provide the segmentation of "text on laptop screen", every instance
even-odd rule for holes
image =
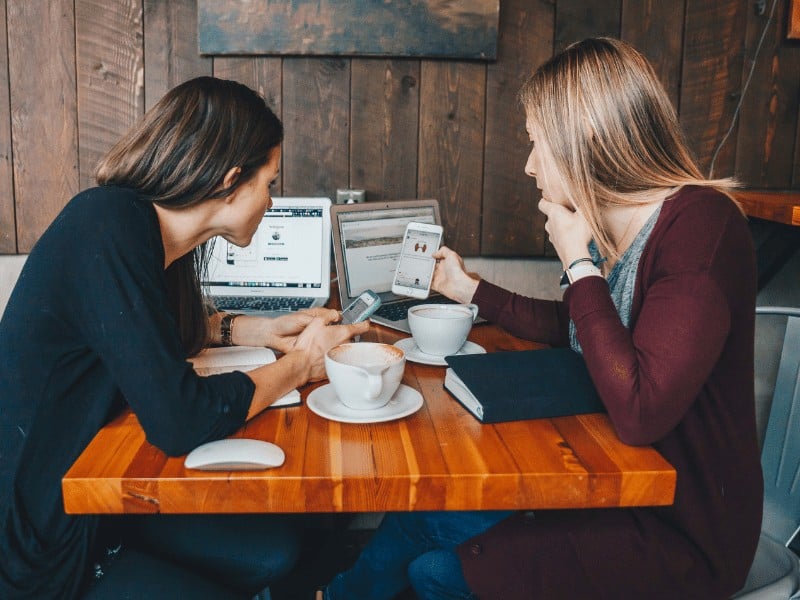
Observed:
[[[319,260],[324,246],[329,249],[330,240],[323,235],[323,207],[274,207],[266,212],[252,241],[247,247],[241,248],[220,237],[216,238],[209,266],[209,275],[205,285],[256,288],[320,288],[324,277],[329,277],[330,273],[322,273]]]
[[[434,209],[428,205],[422,207],[390,209],[363,210],[351,213],[339,213],[339,230],[345,267],[347,292],[351,298],[368,289],[380,294],[390,291],[401,249],[406,226],[409,222],[436,223]]]

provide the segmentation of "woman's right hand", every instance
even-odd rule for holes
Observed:
[[[570,209],[560,204],[542,198],[538,205],[539,210],[547,217],[545,228],[549,238],[565,268],[577,258],[588,257],[588,245],[592,237],[592,233],[588,223],[580,211]]]
[[[434,290],[457,302],[464,303],[471,302],[480,280],[467,272],[462,258],[455,252],[446,246],[441,246],[432,256],[437,260],[431,286]]]
[[[349,341],[356,336],[366,333],[370,326],[369,320],[355,324],[340,325],[334,323],[340,316],[337,311],[329,311],[325,315],[316,317],[298,334],[290,353],[298,352],[303,354],[308,366],[308,381],[318,381],[326,377],[324,357],[328,350],[335,346]]]

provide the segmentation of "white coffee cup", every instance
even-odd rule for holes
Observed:
[[[478,307],[474,304],[421,304],[410,308],[408,312],[408,320],[413,338],[418,348],[424,353],[437,356],[455,355],[464,344],[474,322],[478,315]]]
[[[376,409],[386,405],[397,390],[404,374],[405,356],[403,350],[392,345],[382,343],[361,342],[342,344],[330,349],[325,356],[325,366],[328,377],[340,401],[350,408],[360,410]]]

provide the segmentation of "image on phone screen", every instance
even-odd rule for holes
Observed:
[[[438,249],[441,236],[441,232],[414,228],[410,226],[406,231],[394,281],[395,286],[406,288],[414,295],[427,296],[430,286],[435,260],[431,255]]]

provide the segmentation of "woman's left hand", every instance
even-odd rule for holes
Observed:
[[[322,308],[313,308],[285,314],[269,320],[268,338],[263,345],[285,353],[293,347],[298,335],[318,316],[329,322],[338,322],[341,317],[339,311]]]

